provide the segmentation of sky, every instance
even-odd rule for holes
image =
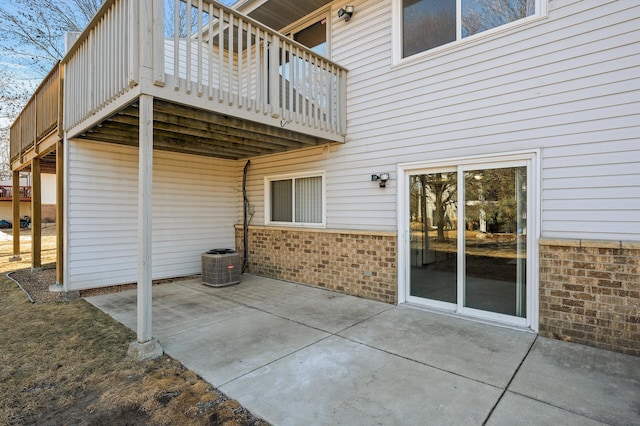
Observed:
[[[0,71],[11,73],[12,80],[11,84],[18,86],[18,88],[24,88],[30,92],[34,90],[46,74],[51,64],[44,65],[44,69],[33,65],[30,54],[35,53],[35,49],[28,46],[24,46],[24,55],[10,55],[0,52]],[[15,0],[0,0],[0,7],[6,11],[11,13],[15,13],[21,5]],[[13,118],[4,117],[0,113],[0,127],[5,127],[9,125]],[[232,5],[237,0],[221,0],[220,2],[226,5]],[[2,30],[0,27],[0,45],[7,42],[2,37]],[[0,103],[0,111],[6,110]],[[68,4],[73,4],[65,0],[59,0]],[[41,1],[49,1],[47,0],[38,0]]]
[[[17,56],[9,56],[4,53],[0,53],[0,70],[8,71],[16,75],[19,81],[25,81],[29,83],[39,82],[43,77],[39,71],[34,71],[25,58]],[[0,0],[0,7],[10,13],[15,13],[18,7],[15,1],[11,0]],[[0,44],[4,44],[5,40],[0,36]],[[25,53],[30,52],[25,45]],[[0,28],[0,35],[2,30]]]
[[[34,67],[31,63],[29,54],[34,52],[27,46],[22,46],[24,52],[24,56],[7,54],[6,52],[0,51],[0,71],[2,71],[1,77],[6,79],[1,85],[7,84],[6,90],[13,91],[25,91],[29,93],[33,92],[46,74],[38,67]],[[9,126],[13,120],[14,116],[7,116],[7,112],[11,109],[0,100],[0,128],[5,128]],[[15,13],[18,9],[20,5],[14,0],[0,0],[0,7],[4,10],[10,13]],[[0,45],[7,43],[8,37],[2,37],[2,28],[0,28]],[[49,68],[49,65],[44,66]]]

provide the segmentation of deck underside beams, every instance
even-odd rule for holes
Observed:
[[[153,125],[154,149],[231,159],[242,159],[320,145],[331,141],[284,129],[178,104],[154,99]],[[135,146],[138,146],[139,112],[137,101],[114,114],[89,130],[80,134],[77,138]]]

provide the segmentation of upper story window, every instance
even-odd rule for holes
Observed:
[[[402,48],[402,59],[449,43],[541,13],[539,4],[542,0],[401,0]]]
[[[269,177],[265,179],[266,205],[267,216],[265,222],[273,224],[284,224],[304,226],[323,226],[325,213],[324,206],[324,172],[316,172],[302,175],[296,175]]]

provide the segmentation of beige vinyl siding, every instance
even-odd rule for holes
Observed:
[[[237,195],[235,165],[233,161],[156,151],[154,155],[153,209],[153,265],[154,278],[179,276],[201,272],[201,253],[212,248],[235,248],[235,240],[234,227],[237,208],[236,199]]]
[[[74,140],[70,142],[70,157],[68,207],[68,287],[72,290],[133,282],[137,280],[137,149],[118,145]],[[200,254],[208,249],[220,247],[234,248],[234,225],[237,212],[236,162],[160,151],[155,151],[153,181],[153,279],[201,273]]]
[[[127,148],[114,145],[81,141],[69,141],[68,178],[68,203],[66,224],[68,245],[67,262],[67,284],[71,290],[136,281],[137,254],[137,157],[133,148]]]
[[[447,48],[394,66],[392,62],[392,0],[364,0],[353,2],[357,12],[347,24],[335,15],[342,3],[335,3],[332,12],[332,59],[348,68],[348,134],[345,145],[333,145],[328,155],[306,152],[267,157],[256,161],[255,173],[271,174],[325,169],[327,188],[327,228],[395,231],[397,226],[397,164],[521,151],[540,150],[541,228],[543,237],[630,240],[640,240],[640,56],[640,3],[634,0],[602,1],[550,0],[548,16],[502,31],[454,44]],[[392,172],[385,190],[369,180],[371,173]],[[252,202],[257,199],[255,220],[260,221],[262,186],[251,186]]]

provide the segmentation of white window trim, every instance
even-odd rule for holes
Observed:
[[[531,16],[503,25],[427,50],[405,58],[402,57],[403,42],[402,27],[402,0],[392,0],[392,68],[401,67],[436,57],[442,54],[462,48],[469,44],[487,39],[494,38],[503,33],[508,32],[548,17],[548,0],[536,0],[536,9],[537,13]],[[456,12],[458,21],[460,18],[459,7]]]
[[[531,236],[527,242],[527,252],[530,258],[527,269],[528,278],[527,283],[527,318],[521,320],[513,317],[467,308],[457,311],[455,305],[436,301],[430,302],[427,307],[456,315],[462,315],[466,318],[498,322],[503,325],[526,328],[538,333],[539,325],[539,246],[541,217],[540,200],[540,185],[541,171],[539,150],[509,152],[478,156],[472,156],[399,164],[397,169],[398,241],[398,303],[416,303],[426,306],[418,300],[409,296],[409,225],[407,219],[409,209],[408,182],[409,175],[425,170],[431,172],[443,170],[449,171],[453,168],[465,169],[470,166],[481,166],[504,165],[514,162],[525,161],[529,163],[529,170],[527,184],[531,192],[530,202],[528,208],[528,217],[531,222]]]
[[[264,220],[266,225],[270,225],[286,227],[321,228],[326,228],[326,181],[324,169],[316,171],[293,173],[265,176],[264,181],[264,187],[265,205],[264,212],[265,216]],[[291,222],[271,221],[271,196],[270,181],[305,178],[311,178],[313,177],[321,177],[322,193],[322,219],[321,223],[303,223]],[[291,207],[295,210],[295,189]],[[292,216],[295,221],[295,211]]]

